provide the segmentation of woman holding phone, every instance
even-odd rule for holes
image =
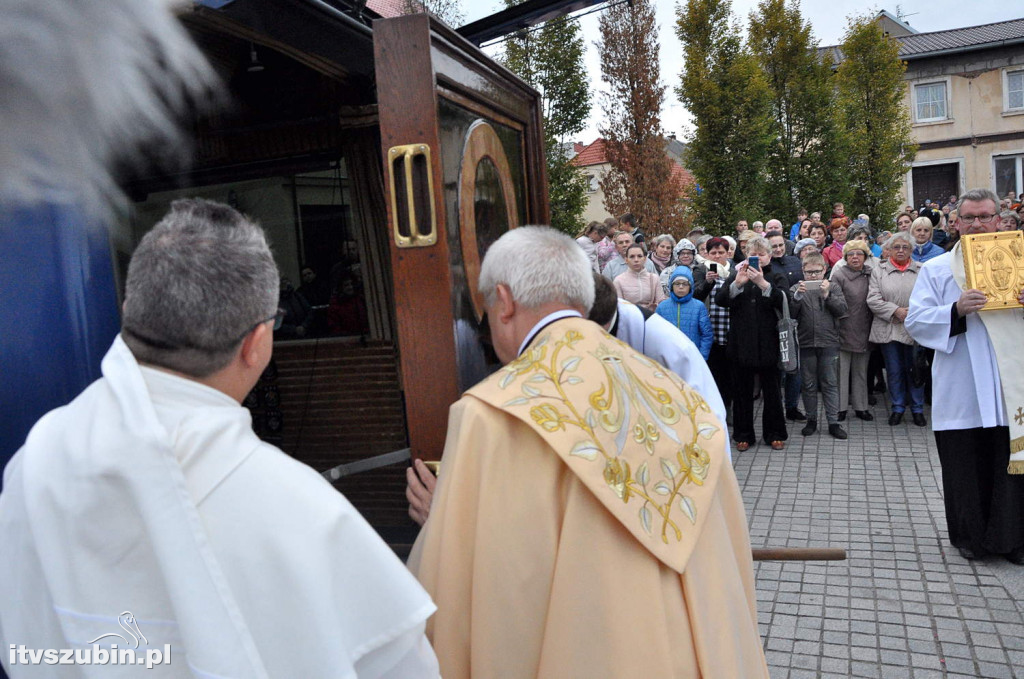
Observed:
[[[740,263],[715,295],[715,303],[729,310],[730,318],[728,344],[730,361],[733,367],[734,438],[738,452],[745,451],[757,442],[753,419],[753,388],[755,376],[759,377],[764,400],[762,430],[763,439],[774,450],[782,450],[788,437],[779,382],[779,349],[776,311],[782,311],[789,286],[784,272],[774,269],[768,240],[758,237],[747,242],[747,260]]]

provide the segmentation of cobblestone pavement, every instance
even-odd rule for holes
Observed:
[[[967,562],[947,542],[939,463],[931,429],[906,422],[890,428],[883,399],[879,399],[874,422],[845,421],[850,438],[839,442],[824,431],[805,438],[799,433],[803,423],[789,423],[790,438],[785,451],[773,451],[763,443],[735,456],[734,463],[747,508],[752,546],[833,546],[847,549],[846,562],[762,562],[755,565],[759,623],[772,678],[833,677],[1024,677],[1024,569],[997,557]]]

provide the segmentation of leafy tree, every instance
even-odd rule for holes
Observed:
[[[898,192],[907,169],[916,152],[916,144],[912,141],[909,114],[904,105],[905,87],[903,76],[907,64],[899,59],[897,41],[886,36],[870,15],[851,19],[841,47],[844,58],[838,67],[835,77],[838,100],[840,124],[844,132],[842,158],[848,165],[854,210],[868,213],[872,224],[888,223],[898,211],[900,204]]]
[[[598,43],[602,77],[609,90],[601,100],[606,123],[599,130],[605,139],[607,158],[611,167],[600,183],[605,195],[604,206],[614,215],[631,212],[649,233],[681,232],[686,221],[686,204],[682,197],[685,189],[673,176],[673,165],[666,153],[660,118],[665,89],[659,82],[659,47],[652,0],[634,0],[627,4],[617,4],[605,10],[599,19],[600,39]]]
[[[402,14],[414,14],[427,12],[435,16],[451,26],[458,26],[462,24],[464,19],[460,0],[402,0]]]
[[[679,6],[675,31],[684,48],[684,69],[677,95],[693,116],[695,127],[689,138],[687,164],[701,190],[693,197],[699,225],[714,232],[728,233],[739,218],[749,219],[761,210],[767,175],[766,161],[772,133],[769,89],[758,62],[743,45],[736,25],[730,23],[730,0],[688,0],[685,6]]]
[[[519,32],[506,42],[503,63],[541,93],[544,120],[547,169],[552,226],[573,236],[584,227],[582,215],[587,203],[587,179],[570,161],[572,156],[565,150],[565,141],[584,129],[590,110],[591,97],[586,69],[583,62],[584,43],[578,22],[562,17],[546,22],[539,30]],[[506,7],[518,4],[523,0],[506,0]]]
[[[836,122],[836,98],[830,62],[820,57],[809,24],[802,19],[798,3],[793,0],[762,0],[749,18],[749,44],[768,85],[771,105],[772,139],[768,146],[766,179],[763,201],[764,215],[785,220],[795,216],[798,205],[825,212],[835,201],[849,200],[845,173],[846,165],[839,154],[841,141]]]

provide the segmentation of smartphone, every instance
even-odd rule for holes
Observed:
[[[804,280],[805,288],[807,290],[820,290],[822,282],[821,280]]]
[[[752,269],[760,270],[760,262],[758,256],[752,256],[747,259],[748,267]]]
[[[710,263],[709,266],[709,270],[712,272],[716,272],[717,274],[717,263]]]

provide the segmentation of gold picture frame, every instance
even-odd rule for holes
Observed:
[[[988,301],[981,310],[1024,308],[1017,299],[1024,286],[1024,231],[1009,231],[982,234],[968,235],[962,237],[965,275],[967,287],[980,290],[987,295]]]

